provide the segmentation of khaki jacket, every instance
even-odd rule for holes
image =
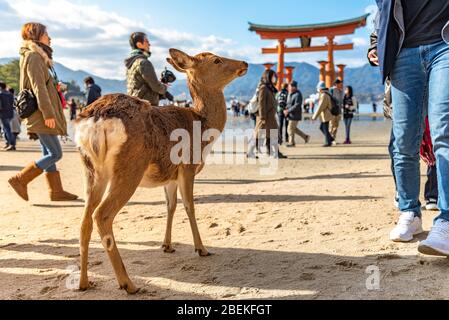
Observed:
[[[146,57],[137,57],[134,59],[129,59],[129,68],[127,71],[127,85],[128,95],[148,101],[154,106],[159,106],[159,96],[163,95],[167,92],[167,88],[158,79],[152,63]]]
[[[60,97],[53,79],[48,69],[53,66],[53,61],[49,59],[48,55],[35,43],[31,41],[24,41],[20,53],[20,90],[28,89],[32,91],[36,97],[38,106],[38,110],[27,119],[25,120],[28,133],[41,134],[60,135],[64,136],[67,135],[67,126]],[[45,125],[44,119],[53,119],[56,121],[56,129],[51,129]]]
[[[331,112],[332,106],[331,98],[330,98],[328,90],[324,92],[320,93],[319,102],[318,108],[312,118],[314,120],[318,119],[319,116],[321,121],[322,122],[330,122],[334,117]]]

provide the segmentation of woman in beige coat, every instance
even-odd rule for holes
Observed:
[[[263,74],[258,90],[258,100],[259,108],[257,116],[256,125],[254,136],[249,145],[248,158],[257,158],[255,154],[255,150],[259,140],[265,138],[267,143],[268,153],[278,158],[286,158],[278,149],[278,124],[276,120],[276,115],[277,103],[276,96],[277,90],[275,86],[277,82],[277,76],[274,70],[266,70]]]
[[[324,147],[331,147],[334,141],[334,139],[329,131],[329,123],[334,117],[331,112],[332,106],[331,95],[326,87],[324,82],[320,82],[317,87],[317,91],[319,92],[319,105],[317,110],[313,116],[311,120],[316,120],[319,116],[321,121],[320,129],[325,137],[325,143]]]
[[[9,183],[22,199],[28,201],[27,185],[45,170],[51,201],[67,201],[76,200],[78,197],[63,190],[59,172],[57,171],[56,164],[62,157],[62,148],[58,136],[67,136],[67,126],[62,107],[61,99],[56,87],[57,81],[53,68],[51,40],[44,25],[37,23],[28,23],[23,26],[22,33],[23,42],[20,52],[20,90],[31,90],[36,97],[38,108],[26,121],[28,134],[32,137],[37,137],[42,147],[43,156],[40,160],[31,163],[15,176],[9,179]]]

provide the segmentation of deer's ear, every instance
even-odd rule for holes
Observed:
[[[178,72],[185,73],[186,71],[177,66],[177,65],[171,58],[167,58],[166,61],[175,68]]]
[[[181,72],[185,72],[189,69],[193,67],[195,62],[195,59],[187,54],[179,50],[175,49],[170,49],[169,52],[171,57],[166,60],[177,70]]]

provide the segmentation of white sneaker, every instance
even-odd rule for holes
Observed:
[[[423,232],[422,223],[421,218],[415,216],[414,212],[403,212],[400,216],[396,227],[391,231],[390,235],[390,239],[395,242],[409,242],[413,240],[414,236],[419,234]]]
[[[435,222],[433,227],[426,240],[421,242],[418,248],[419,252],[426,255],[441,256],[449,257],[449,221],[440,219]]]

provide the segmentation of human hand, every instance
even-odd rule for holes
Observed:
[[[46,119],[45,122],[45,126],[46,126],[51,129],[55,129],[56,127],[56,122],[54,118],[50,118],[52,119]]]
[[[374,64],[374,65],[379,66],[379,61],[377,53],[377,49],[374,49],[370,51],[368,55],[369,61]]]

